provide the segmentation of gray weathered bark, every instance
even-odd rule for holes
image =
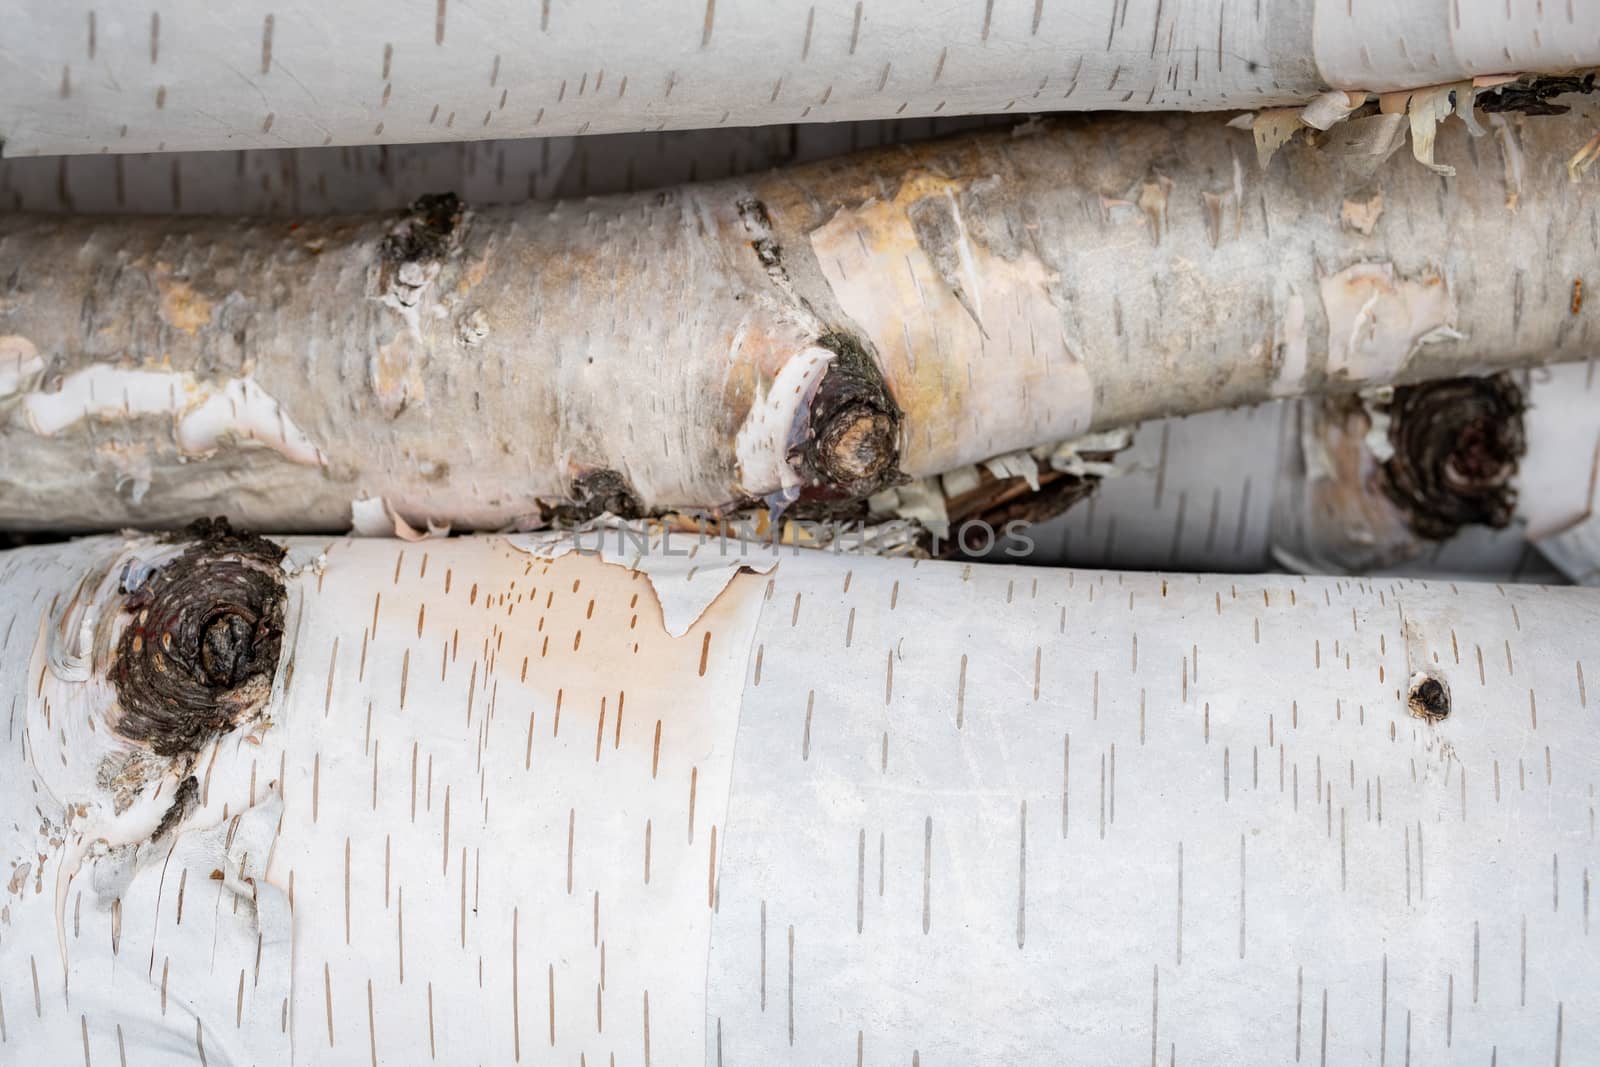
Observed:
[[[461,213],[437,200],[409,217],[262,222],[8,218],[0,222],[0,249],[12,268],[0,310],[0,439],[12,460],[0,474],[0,522],[69,528],[173,523],[222,506],[254,527],[342,528],[354,499],[381,497],[406,517],[483,527],[543,521],[559,506],[714,507],[860,496],[900,475],[928,475],[1021,447],[1151,417],[1327,388],[1341,389],[1590,355],[1592,329],[1576,298],[1593,257],[1594,178],[1571,182],[1564,162],[1589,137],[1597,109],[1583,101],[1565,117],[1500,117],[1496,139],[1469,144],[1459,122],[1442,127],[1437,153],[1459,170],[1447,181],[1398,156],[1370,176],[1345,153],[1364,123],[1406,121],[1396,114],[1353,119],[1313,144],[1294,141],[1257,175],[1245,137],[1208,119],[1114,117],[873,153],[742,180],[585,202]]]

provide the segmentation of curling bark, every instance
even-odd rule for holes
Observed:
[[[1593,330],[1578,298],[1593,261],[1594,178],[1571,182],[1565,163],[1589,136],[1600,108],[1581,97],[1570,115],[1500,118],[1497,140],[1471,143],[1458,121],[1441,128],[1436,153],[1459,169],[1446,181],[1407,159],[1348,155],[1407,116],[1378,113],[1291,143],[1258,175],[1245,138],[1210,119],[1113,117],[873,152],[762,177],[552,206],[472,210],[447,197],[426,198],[407,216],[275,222],[10,217],[0,221],[0,251],[11,266],[0,320],[1,522],[62,528],[175,523],[224,503],[252,527],[334,529],[348,524],[352,500],[380,497],[406,517],[482,528],[539,522],[621,500],[625,510],[848,503],[907,476],[933,475],[987,457],[1156,415],[1590,355]]]
[[[573,553],[548,561],[515,539],[459,538],[433,544],[297,539],[277,545],[207,525],[191,539],[103,538],[0,556],[0,707],[9,708],[0,760],[0,1055],[10,1061],[386,1062],[838,1062],[1106,1062],[1284,1063],[1324,1046],[1330,1063],[1397,1056],[1575,1062],[1600,1045],[1600,964],[1588,945],[1592,874],[1596,592],[1407,582],[1054,572],[806,554],[747,559],[771,573],[749,575],[708,547],[691,560],[652,551],[639,571]]]

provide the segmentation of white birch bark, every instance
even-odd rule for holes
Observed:
[[[469,211],[459,220],[305,220],[302,224],[6,218],[0,245],[12,266],[4,307],[4,447],[17,458],[0,481],[0,515],[7,523],[72,528],[181,522],[220,504],[252,526],[342,529],[355,499],[382,497],[418,526],[431,520],[481,528],[540,521],[603,473],[643,510],[860,495],[900,472],[918,477],[1103,426],[1325,388],[1342,389],[1590,355],[1593,316],[1571,310],[1592,257],[1593,178],[1570,182],[1565,163],[1598,112],[1581,98],[1571,115],[1504,122],[1496,143],[1470,144],[1459,122],[1442,127],[1437,153],[1459,169],[1447,182],[1401,157],[1357,183],[1337,150],[1292,143],[1263,175],[1247,166],[1248,141],[1210,119],[1118,118],[878,152],[765,176],[575,204]],[[849,404],[836,420],[815,399],[836,386]]]
[[[1469,524],[1442,541],[1410,533],[1404,517],[1374,484],[1371,451],[1358,440],[1349,459],[1360,465],[1358,478],[1327,461],[1329,442],[1318,439],[1313,421],[1318,401],[1286,401],[1147,424],[1136,431],[1133,447],[1116,457],[1113,474],[1101,482],[1094,496],[1060,517],[1029,528],[1033,563],[1185,571],[1251,572],[1286,565],[1314,573],[1343,573],[1355,566],[1417,576],[1473,577],[1497,580],[1595,580],[1600,553],[1583,537],[1600,504],[1593,474],[1600,445],[1600,374],[1591,362],[1536,369],[1518,377],[1528,408],[1522,423],[1528,447],[1512,480],[1516,509],[1505,529]],[[1557,570],[1539,556],[1547,552]]]
[[[563,137],[342,147],[100,155],[22,156],[0,159],[0,205],[11,211],[95,214],[218,214],[290,217],[403,209],[422,195],[448,190],[474,205],[521,203],[531,199],[582,197],[626,192],[758,172],[779,165],[816,160],[874,146],[921,140],[989,125],[1014,125],[1015,119],[994,115]]]
[[[1286,577],[1179,577],[784,555],[767,575],[732,573],[707,545],[694,560],[650,556],[647,576],[582,555],[544,561],[502,539],[292,541],[281,652],[267,692],[255,677],[214,695],[242,718],[166,753],[127,738],[129,696],[110,680],[136,624],[117,588],[161,586],[181,546],[110,537],[3,556],[0,788],[0,1056],[8,1062],[406,1063],[437,1062],[800,1063],[1145,1062],[1588,1062],[1600,1049],[1592,880],[1596,867],[1592,634],[1600,607],[1593,591]],[[164,653],[173,670],[195,664],[195,649],[180,639]],[[1419,719],[1407,705],[1412,692],[1448,716]],[[183,607],[212,626],[204,598]]]
[[[976,0],[932,6],[913,0],[682,0],[644,5],[619,1],[420,0],[400,6],[363,0],[314,7],[173,0],[140,10],[72,0],[23,6],[0,29],[0,133],[9,154],[119,152],[403,142],[1059,109],[1201,110],[1305,103],[1326,89],[1387,90],[1461,81],[1476,75],[1560,71],[1600,64],[1600,14],[1586,4],[1491,0],[1361,0],[1296,0],[1254,5],[1212,0]]]

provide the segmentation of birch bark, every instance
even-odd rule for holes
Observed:
[[[975,0],[930,6],[915,0],[676,0],[644,6],[624,0],[498,0],[417,2],[401,7],[369,0],[312,7],[169,0],[154,11],[70,0],[25,6],[0,28],[0,134],[8,154],[125,152],[406,142],[1065,109],[1200,110],[1302,104],[1327,89],[1390,90],[1462,81],[1477,75],[1565,71],[1600,64],[1600,14],[1589,4],[1491,0],[1284,0],[1264,5],[1148,0]]]
[[[1593,580],[1600,554],[1586,538],[1600,507],[1595,474],[1600,446],[1600,370],[1593,362],[1536,369],[1514,378],[1528,410],[1515,422],[1526,449],[1513,470],[1492,472],[1488,482],[1513,492],[1504,528],[1471,521],[1444,535],[1419,535],[1382,486],[1374,445],[1391,455],[1390,426],[1372,426],[1372,406],[1354,411],[1349,401],[1293,400],[1151,423],[1137,428],[1132,447],[1118,456],[1090,499],[1063,516],[1030,528],[1032,562],[1060,565],[1186,571],[1252,572],[1286,565],[1312,573],[1384,573],[1491,580]],[[1436,477],[1444,478],[1448,451],[1430,456]],[[1539,558],[1548,552],[1558,570]]]
[[[1570,182],[1565,160],[1589,137],[1597,109],[1581,100],[1570,115],[1504,121],[1495,142],[1470,143],[1458,122],[1442,127],[1436,151],[1459,169],[1446,181],[1400,157],[1357,179],[1337,149],[1293,142],[1258,176],[1243,137],[1206,119],[1117,117],[882,151],[766,176],[579,203],[470,211],[436,199],[408,216],[283,222],[86,220],[19,216],[0,221],[0,245],[12,267],[4,297],[4,444],[14,461],[0,477],[0,519],[14,525],[80,528],[181,522],[219,506],[263,528],[344,528],[354,499],[382,497],[418,525],[430,519],[479,528],[543,522],[555,509],[621,499],[642,510],[856,499],[898,477],[934,474],[1004,452],[1149,417],[1295,394],[1589,356],[1593,330],[1576,297],[1592,264],[1593,178]]]
[[[1600,609],[1593,591],[1278,577],[1176,577],[785,555],[766,576],[655,552],[643,573],[573,554],[548,562],[496,537],[411,545],[372,540],[289,541],[281,595],[234,580],[272,554],[260,543],[213,539],[198,557],[190,545],[110,537],[4,555],[0,775],[0,1055],[18,1062],[454,1062],[883,1062],[1230,1061],[1449,1059],[1583,1062],[1600,1044],[1590,888],[1595,868],[1592,634]],[[223,713],[199,736],[159,731],[131,741],[155,661],[218,684],[187,689],[185,710]]]

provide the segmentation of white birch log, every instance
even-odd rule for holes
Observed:
[[[0,1059],[20,1063],[525,1063],[1118,1062],[1589,1062],[1600,1054],[1600,963],[1592,947],[1595,867],[1594,591],[1411,582],[1062,572],[812,555],[748,558],[769,574],[734,574],[739,556],[647,557],[642,573],[576,554],[546,562],[506,539],[293,541],[281,571],[267,545],[217,536],[201,547],[116,537],[14,551],[2,557],[0,790]]]
[[[915,478],[1103,426],[1325,388],[1343,389],[1590,355],[1593,316],[1571,310],[1593,256],[1594,177],[1570,182],[1565,160],[1587,138],[1600,109],[1581,98],[1571,115],[1503,121],[1504,138],[1471,146],[1460,122],[1442,127],[1437,153],[1460,170],[1447,182],[1402,157],[1356,182],[1335,144],[1290,143],[1262,176],[1247,165],[1248,141],[1209,118],[1112,118],[870,153],[770,175],[576,204],[455,212],[442,200],[410,216],[282,222],[93,220],[16,216],[0,221],[5,261],[0,439],[14,460],[0,475],[0,521],[65,528],[180,522],[223,503],[251,526],[344,529],[353,500],[382,498],[418,526],[432,520],[480,528],[544,521],[558,506],[723,507],[860,497],[903,474]]]
[[[1254,5],[1212,0],[974,0],[933,6],[914,0],[674,0],[641,5],[617,0],[478,0],[419,0],[401,5],[362,0],[323,5],[223,4],[177,0],[138,10],[80,0],[24,5],[0,29],[0,132],[7,153],[89,153],[404,142],[1060,109],[1194,110],[1302,104],[1328,89],[1394,90],[1510,73],[1563,71],[1600,64],[1600,13],[1589,4],[1492,0],[1292,0]]]
[[[1408,574],[1504,580],[1596,580],[1600,549],[1586,540],[1588,525],[1600,511],[1595,472],[1600,446],[1600,373],[1591,362],[1538,369],[1516,376],[1527,409],[1519,424],[1526,451],[1508,477],[1488,480],[1514,492],[1502,529],[1470,521],[1445,536],[1421,536],[1382,488],[1372,444],[1385,442],[1387,430],[1334,434],[1318,400],[1287,401],[1152,423],[1138,428],[1133,447],[1119,455],[1092,497],[1061,517],[1029,528],[1032,563],[1189,571],[1251,572],[1286,565],[1313,573],[1341,573],[1360,568]],[[1559,572],[1538,558],[1547,553]],[[1005,560],[1003,546],[992,555]]]

